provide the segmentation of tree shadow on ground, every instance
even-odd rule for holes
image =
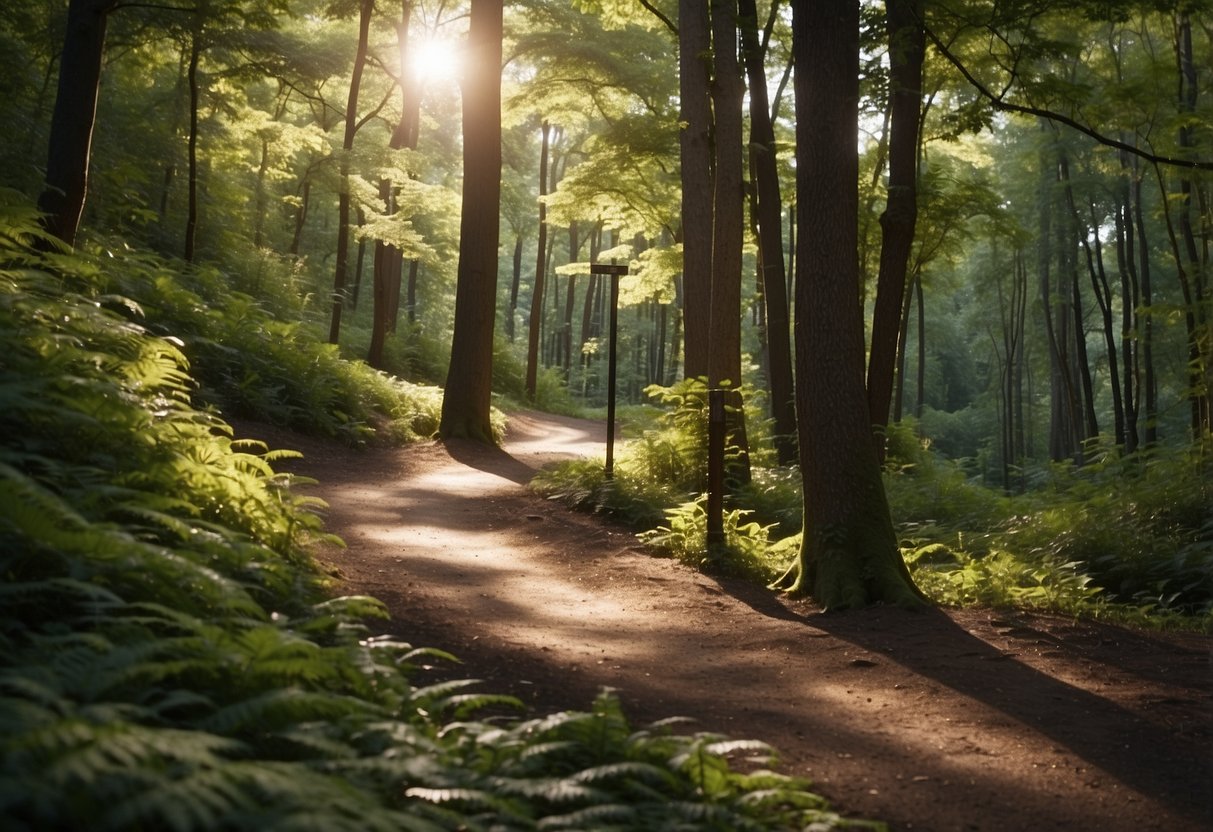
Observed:
[[[969,632],[941,610],[914,612],[892,608],[877,608],[860,611],[816,614],[804,619],[809,625],[891,661],[996,710],[1051,739],[1091,765],[1171,807],[1200,827],[1213,829],[1213,802],[1209,791],[1211,760],[1207,726],[1189,727],[1186,736],[1100,696],[1067,683],[1016,660],[1015,654],[998,648]]]
[[[528,465],[501,448],[472,440],[460,439],[448,439],[441,442],[452,459],[466,466],[501,477],[517,484],[526,486],[537,472],[537,468]]]

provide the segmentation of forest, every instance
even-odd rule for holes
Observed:
[[[131,0],[45,0],[0,8],[0,815],[15,829],[881,829],[833,808],[801,778],[772,772],[766,743],[662,725],[636,730],[608,691],[585,711],[509,718],[521,702],[456,678],[428,684],[418,668],[453,659],[446,646],[383,635],[384,601],[343,593],[318,553],[339,546],[312,478],[292,472],[298,453],[241,436],[240,425],[268,425],[360,452],[434,441],[500,444],[513,413],[537,411],[619,424],[614,469],[591,457],[547,465],[529,485],[533,492],[627,529],[651,553],[823,609],[1024,609],[1152,633],[1213,634],[1213,12],[1207,0],[858,0]],[[725,400],[723,532],[713,537],[708,491],[709,390]]]

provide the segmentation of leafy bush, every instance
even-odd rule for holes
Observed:
[[[480,707],[518,705],[510,698],[470,691],[471,681],[414,685],[416,662],[443,654],[371,635],[365,622],[384,615],[383,605],[370,598],[330,598],[306,546],[325,537],[310,500],[294,493],[295,480],[271,467],[285,454],[236,440],[217,416],[193,407],[181,343],[136,324],[134,304],[98,289],[110,285],[102,263],[72,254],[39,255],[29,247],[38,234],[27,215],[0,204],[0,605],[0,814],[9,830],[193,830],[690,829],[824,829],[861,825],[841,821],[800,781],[729,763],[740,753],[770,755],[760,744],[629,728],[613,698],[602,696],[588,714],[565,713],[526,722],[471,719]]]
[[[725,510],[722,514],[724,541],[718,545],[709,545],[707,537],[706,494],[695,500],[666,510],[666,525],[642,533],[638,537],[649,546],[704,571],[748,578],[765,584],[775,579],[786,570],[788,563],[778,563],[769,556],[769,527],[748,519],[751,512],[738,509]]]

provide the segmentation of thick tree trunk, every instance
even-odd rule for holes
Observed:
[[[712,263],[712,205],[713,183],[711,139],[712,117],[709,93],[710,30],[708,0],[679,0],[680,136],[684,317],[684,375],[688,378],[708,377],[709,371]]]
[[[738,482],[749,482],[750,473],[743,403],[741,393],[741,278],[744,235],[743,130],[742,106],[745,91],[737,56],[737,0],[712,0],[711,21],[715,73],[710,87],[714,117],[714,162],[710,330],[710,349],[708,359],[709,386],[729,388],[728,443],[739,451],[730,467],[729,477]]]
[[[875,439],[871,431],[864,377],[864,336],[861,310],[857,302],[858,156],[855,137],[858,105],[858,4],[850,0],[794,0],[793,5],[798,196],[800,229],[796,281],[796,393],[806,525],[791,591],[807,592],[826,608],[860,607],[879,602],[916,605],[924,603],[901,560],[883,486]]]
[[[916,228],[919,131],[921,108],[922,69],[925,50],[925,39],[919,0],[890,0],[886,3],[890,64],[890,90],[889,172],[887,205],[880,219],[882,231],[880,261],[876,292],[867,378],[867,390],[871,422],[880,438],[879,449],[883,458],[884,431],[887,427],[905,290],[907,266]]]
[[[466,74],[463,89],[464,175],[454,331],[450,365],[441,412],[440,435],[444,438],[465,437],[492,443],[491,414],[492,372],[498,254],[502,152],[501,145],[501,78],[503,23],[503,0],[471,0]]]
[[[359,26],[359,36],[346,106],[340,173],[336,251],[329,342],[336,345],[339,341],[341,319],[348,274],[348,261],[350,229],[349,155],[352,148],[358,123],[357,110],[361,81],[367,58],[370,24],[375,0],[361,0]]]
[[[58,86],[48,143],[46,186],[39,198],[38,207],[44,215],[44,226],[48,232],[69,245],[74,244],[86,198],[92,138],[98,100],[108,13],[117,6],[116,0],[71,0],[68,8]]]
[[[754,182],[756,208],[754,220],[758,230],[760,277],[759,281],[765,318],[766,367],[776,453],[780,465],[794,464],[797,457],[795,437],[796,427],[785,265],[783,256],[782,205],[777,166],[776,147],[768,100],[763,50],[758,37],[755,0],[739,0],[742,44],[749,87],[750,109],[750,134],[749,151]],[[774,13],[778,4],[772,4]]]

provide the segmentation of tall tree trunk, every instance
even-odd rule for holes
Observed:
[[[367,245],[365,237],[359,237],[352,284],[350,294],[352,311],[357,311],[364,276]],[[360,207],[356,212],[356,221],[359,227],[365,224],[365,213]]]
[[[1213,431],[1213,341],[1204,295],[1204,275],[1192,220],[1194,184],[1187,171],[1181,169],[1179,175],[1180,199],[1177,206],[1180,244],[1172,243],[1176,250],[1177,270],[1186,302],[1185,321],[1188,330],[1191,421],[1192,436],[1199,438]],[[1179,151],[1186,156],[1194,155],[1196,145],[1192,123],[1195,117],[1198,94],[1198,74],[1193,52],[1190,14],[1186,10],[1179,13],[1176,20],[1176,51],[1180,80],[1179,111],[1188,119],[1181,122],[1178,139]]]
[[[710,29],[709,0],[679,0],[680,139],[684,314],[684,375],[688,378],[707,377],[709,373],[712,263],[712,206],[713,182],[711,141],[712,115],[709,93]]]
[[[1094,391],[1086,340],[1084,308],[1080,291],[1079,269],[1076,249],[1081,247],[1090,259],[1087,230],[1081,223],[1074,200],[1069,167],[1068,153],[1062,148],[1058,160],[1058,180],[1062,184],[1064,197],[1069,216],[1070,239],[1063,242],[1065,272],[1069,276],[1074,333],[1074,368],[1080,383],[1082,418],[1083,422],[1082,439],[1096,439],[1100,433],[1094,403]]]
[[[761,295],[765,317],[766,368],[773,422],[773,436],[778,462],[783,465],[793,464],[797,457],[795,437],[796,425],[786,282],[783,252],[782,217],[782,202],[778,175],[775,139],[768,100],[764,60],[765,52],[758,38],[756,5],[754,0],[739,0],[741,37],[749,88],[750,112],[750,134],[749,151],[753,173],[756,208],[754,219],[758,232]],[[774,2],[771,9],[772,16],[776,15],[779,4]]]
[[[200,93],[198,77],[198,68],[202,46],[202,23],[200,17],[195,23],[195,27],[191,33],[190,57],[187,74],[189,94],[189,127],[187,147],[187,160],[188,200],[183,258],[187,262],[194,262],[198,221],[198,159],[197,148],[198,142]]]
[[[881,247],[867,375],[867,390],[871,422],[881,439],[878,447],[883,457],[884,433],[888,421],[908,262],[916,228],[919,131],[921,108],[922,69],[925,50],[925,38],[919,0],[886,0],[890,65],[890,91],[889,174],[887,204],[880,220],[882,230]]]
[[[1095,205],[1092,201],[1088,206],[1091,219],[1091,227],[1095,229],[1093,245],[1087,241],[1087,234],[1083,234],[1083,244],[1093,291],[1099,308],[1108,363],[1109,381],[1113,405],[1114,441],[1117,446],[1123,448],[1125,444],[1125,418],[1120,377],[1119,358],[1115,340],[1115,323],[1112,294],[1104,262],[1102,245],[1098,232],[1098,219]]]
[[[711,0],[711,22],[715,71],[711,86],[714,117],[714,178],[713,206],[709,373],[709,386],[729,388],[729,441],[739,452],[728,474],[738,482],[749,482],[750,474],[743,404],[741,394],[741,278],[744,235],[743,128],[742,108],[745,91],[737,55],[737,0]]]
[[[535,278],[533,287],[529,319],[528,344],[525,384],[527,399],[534,403],[537,393],[537,375],[540,356],[540,339],[543,316],[544,284],[547,265],[547,230],[545,197],[548,192],[548,173],[551,126],[545,119],[541,127],[542,137],[539,176],[539,192],[538,215],[539,223]]]
[[[466,76],[463,85],[464,182],[454,328],[450,366],[444,395],[439,432],[443,438],[466,437],[486,442],[493,441],[490,421],[498,248],[502,154],[501,141],[501,80],[503,25],[503,0],[471,0]]]
[[[881,602],[914,605],[923,603],[901,559],[883,486],[864,382],[864,336],[861,310],[857,302],[858,158],[856,139],[858,109],[859,5],[851,0],[793,0],[798,201],[800,228],[796,283],[796,392],[805,523],[802,546],[788,588],[809,593],[825,608],[859,607]]]
[[[395,246],[376,240],[373,276],[374,283],[371,337],[367,361],[372,367],[383,368],[383,353],[387,336],[396,332],[403,273],[403,252]],[[414,0],[401,0],[400,16],[396,24],[397,52],[400,57],[401,73],[399,83],[401,115],[390,136],[388,146],[393,150],[417,147],[420,100],[420,85],[411,80],[414,74],[409,61],[409,35]],[[380,182],[379,193],[389,217],[398,211],[398,188],[389,177],[383,177]]]
[[[917,273],[915,283],[915,303],[917,315],[916,325],[917,345],[916,393],[914,417],[920,422],[923,416],[925,403],[926,340],[925,325],[925,312],[923,283],[921,273]]]
[[[892,424],[900,423],[903,418],[903,410],[905,391],[905,378],[907,366],[907,352],[910,314],[913,301],[913,287],[919,278],[916,271],[909,278],[909,290],[905,293],[898,341],[894,390],[891,418]]]
[[[1131,187],[1137,236],[1137,245],[1139,262],[1138,273],[1141,300],[1138,332],[1142,377],[1139,387],[1144,414],[1144,425],[1141,431],[1142,442],[1148,447],[1153,447],[1158,442],[1158,430],[1157,383],[1153,357],[1154,335],[1152,277],[1150,265],[1149,246],[1144,219],[1142,180],[1138,159],[1135,155],[1132,160],[1133,175],[1131,179]]]
[[[1134,248],[1134,232],[1130,204],[1128,183],[1121,181],[1116,190],[1117,205],[1115,214],[1117,267],[1120,275],[1121,291],[1121,356],[1123,392],[1122,400],[1124,411],[1125,453],[1134,453],[1139,446],[1137,389],[1137,310],[1139,297]],[[1123,151],[1120,156],[1122,171],[1127,169],[1127,160]]]
[[[1060,173],[1055,149],[1050,148],[1041,154],[1041,174],[1038,189],[1037,209],[1039,213],[1038,266],[1042,308],[1050,361],[1050,458],[1058,461],[1069,458],[1080,460],[1082,441],[1079,396],[1073,378],[1074,365],[1070,348],[1071,304],[1072,293],[1069,286],[1054,292],[1052,277],[1053,251],[1062,253],[1059,272],[1067,276],[1065,256],[1073,239],[1060,228],[1054,229],[1052,222],[1053,203],[1052,192]],[[1041,130],[1049,130],[1049,125],[1042,122]]]
[[[407,281],[406,298],[407,319],[410,326],[416,323],[418,310],[417,303],[417,294],[420,262],[416,259],[410,261]]]
[[[374,7],[374,0],[360,0],[359,35],[347,101],[340,168],[337,233],[333,293],[329,337],[329,343],[337,344],[339,340],[341,319],[348,274],[348,259],[350,231],[350,205],[351,197],[349,189],[350,156],[358,123],[357,112],[360,87],[368,51],[369,29]]]
[[[505,322],[507,336],[510,342],[514,342],[516,335],[516,323],[517,305],[520,283],[523,249],[523,234],[517,233],[513,250],[509,307]]]
[[[56,100],[50,129],[45,187],[38,202],[46,230],[69,246],[74,244],[86,198],[92,138],[98,100],[108,14],[117,6],[117,0],[71,0],[68,7]]]

